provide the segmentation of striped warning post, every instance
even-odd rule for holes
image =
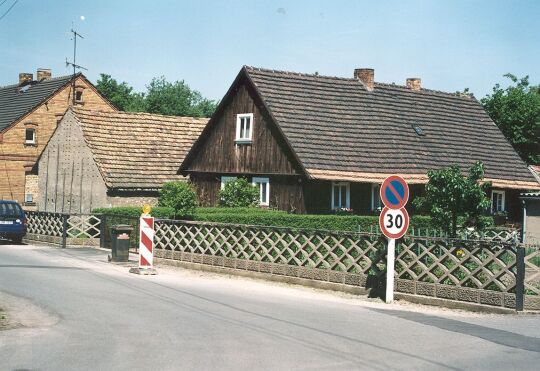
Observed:
[[[142,215],[140,219],[140,226],[139,259],[139,268],[144,269],[149,269],[153,268],[153,264],[154,230],[154,218],[146,215]]]

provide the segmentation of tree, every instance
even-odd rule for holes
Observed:
[[[464,218],[465,223],[476,225],[481,228],[481,221],[479,217],[484,214],[490,205],[490,201],[487,195],[487,191],[491,184],[490,182],[480,183],[484,176],[484,167],[481,162],[477,162],[469,171],[468,177],[464,177],[459,165],[453,165],[444,169],[428,171],[429,181],[425,188],[426,192],[425,196],[416,198],[413,203],[419,210],[430,213],[433,223],[454,238],[457,234],[458,218]]]
[[[515,84],[503,89],[496,83],[492,95],[488,95],[480,101],[485,109],[523,160],[530,164],[540,164],[540,87],[530,86],[528,76],[520,79],[510,73],[504,76],[508,78]]]
[[[197,204],[196,194],[192,186],[185,182],[165,182],[160,191],[159,206],[170,207],[175,210],[175,217],[189,217],[193,215]]]
[[[108,74],[100,74],[100,78],[97,80],[96,87],[101,94],[115,105],[119,109],[123,111],[144,111],[144,97],[142,94],[133,92],[133,88],[125,82],[119,83]]]
[[[219,192],[220,202],[222,206],[231,207],[242,207],[257,206],[259,199],[259,189],[243,178],[239,178],[234,180],[226,182],[223,189]]]
[[[177,81],[173,83],[169,82],[163,77],[153,79],[147,87],[147,92],[145,95],[146,111],[152,113],[157,113],[165,115],[204,117],[208,117],[212,115],[216,106],[214,102],[206,99],[197,91],[193,90],[183,81]]]
[[[143,93],[134,92],[132,87],[125,82],[119,83],[109,75],[101,73],[96,85],[100,93],[108,99],[119,109],[123,111],[134,112],[144,112],[178,116],[211,117],[216,108],[217,103],[211,100],[206,99],[197,91],[192,89],[183,81],[177,81],[173,83],[166,81],[164,77],[154,78],[151,81],[146,87],[147,91]]]

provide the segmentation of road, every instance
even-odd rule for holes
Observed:
[[[386,370],[390,369],[417,370],[466,370],[534,370],[540,366],[540,316],[478,314],[396,303],[389,305],[368,299],[242,278],[171,268],[160,268],[158,276],[140,276],[128,273],[128,267],[106,263],[106,252],[95,249],[68,249],[0,244],[0,292],[7,294],[4,304],[21,310],[15,313],[24,326],[0,332],[0,370],[216,370]]]

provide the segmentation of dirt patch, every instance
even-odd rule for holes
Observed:
[[[51,326],[57,323],[60,318],[56,315],[48,310],[37,305],[30,300],[25,298],[19,297],[2,292],[0,292],[0,331],[24,327],[28,328],[33,327],[42,327]]]

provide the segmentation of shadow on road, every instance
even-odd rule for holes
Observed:
[[[476,337],[497,344],[514,348],[540,353],[540,340],[539,338],[522,335],[508,331],[482,326],[466,322],[414,312],[369,308],[370,312],[371,311],[396,317],[418,323],[439,328],[444,330],[463,334]]]
[[[77,270],[88,270],[85,268],[76,267],[64,266],[56,266],[36,265],[16,265],[10,264],[12,265],[0,265],[0,268],[26,268],[47,269],[58,269]]]

